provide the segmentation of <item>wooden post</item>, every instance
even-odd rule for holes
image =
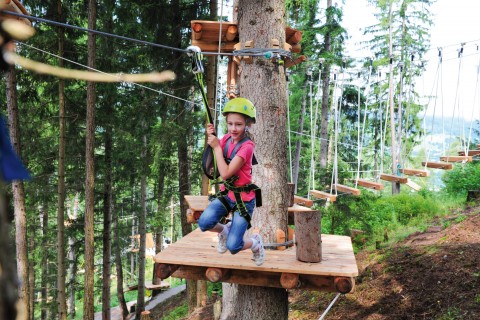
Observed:
[[[287,183],[288,187],[289,203],[289,205],[287,206],[291,207],[293,206],[295,202],[294,203],[295,193],[295,184],[293,183]]]
[[[155,263],[154,266],[154,271],[157,277],[161,279],[165,279],[167,278],[176,271],[179,267],[178,265],[174,265],[166,264]]]
[[[150,315],[150,311],[142,311],[141,314],[141,319],[139,320],[149,320],[151,319]]]
[[[280,282],[283,288],[288,289],[294,289],[300,286],[299,274],[286,273],[282,273],[280,278]]]
[[[343,277],[336,277],[334,281],[335,290],[340,293],[344,294],[348,293],[352,291],[354,286],[354,282],[353,278]]]
[[[321,262],[321,216],[318,210],[309,211],[297,212],[294,214],[296,246],[296,259],[303,262]]]
[[[211,282],[220,282],[227,279],[228,278],[230,274],[230,270],[229,269],[215,268],[208,268],[205,273],[206,278]]]

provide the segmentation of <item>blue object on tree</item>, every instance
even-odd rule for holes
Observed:
[[[30,179],[30,175],[17,155],[14,150],[10,140],[5,119],[3,116],[0,116],[0,170],[4,181],[9,182],[13,180],[23,180]]]

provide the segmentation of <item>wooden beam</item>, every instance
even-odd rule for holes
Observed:
[[[441,169],[445,170],[449,170],[453,169],[453,164],[445,162],[422,162],[422,166],[425,166],[429,168]]]
[[[441,156],[440,159],[441,161],[448,162],[470,162],[472,161],[472,157],[470,156]]]
[[[384,189],[384,185],[380,183],[375,182],[361,179],[359,179],[355,182],[360,186],[376,190],[382,190]]]
[[[294,203],[305,206],[310,207],[314,205],[313,200],[302,197],[295,195],[294,196]]]
[[[410,187],[411,188],[416,191],[420,191],[421,190],[421,186],[416,183],[413,181],[409,179],[408,178],[406,185]]]
[[[333,194],[327,193],[322,191],[314,190],[310,190],[309,192],[311,196],[312,196],[318,199],[325,199],[332,202],[335,202],[337,196]]]
[[[469,150],[468,152],[468,156],[473,156],[471,157],[475,156],[480,155],[480,150]],[[460,151],[459,153],[458,151],[459,156],[465,156],[465,152],[464,151]]]
[[[402,184],[406,184],[408,179],[409,178],[401,177],[396,175],[388,174],[381,174],[380,177],[380,179],[387,181],[400,183]]]
[[[411,169],[403,168],[399,171],[406,175],[413,176],[424,177],[428,177],[429,175],[429,171],[425,170],[417,169]]]
[[[218,268],[207,268],[206,272],[205,273],[207,279],[211,282],[221,282],[225,281],[229,278],[230,274],[230,269]]]
[[[307,57],[303,55],[302,55],[292,60],[287,60],[285,63],[285,67],[288,68],[289,68],[298,64],[305,62],[307,59]]]
[[[344,185],[339,184],[335,184],[334,186],[336,189],[338,191],[346,193],[356,195],[354,196],[359,196],[361,193],[362,192],[358,189]]]
[[[231,269],[228,276],[223,282],[254,286],[281,288],[285,289],[284,285],[288,287],[293,287],[297,289],[315,290],[319,291],[338,292],[345,294],[351,292],[354,288],[354,278],[349,277],[322,276],[307,274],[298,274],[298,282],[296,280],[297,276],[294,274],[276,273],[272,272]],[[209,280],[206,276],[206,268],[197,266],[181,265],[172,276],[174,277],[195,280]]]

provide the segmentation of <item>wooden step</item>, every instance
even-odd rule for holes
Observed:
[[[380,183],[375,182],[361,179],[359,179],[355,182],[360,186],[376,190],[382,190],[384,189],[384,185]]]
[[[306,198],[295,195],[294,198],[294,203],[299,205],[303,205],[309,207],[313,206],[313,200]]]
[[[361,193],[362,192],[358,189],[344,185],[339,184],[335,184],[334,187],[338,191],[345,193],[350,194],[357,196],[359,196]]]
[[[324,199],[328,200],[335,203],[337,195],[332,194],[321,191],[315,190],[310,190],[310,195],[318,199]]]
[[[391,182],[395,182],[403,184],[406,184],[408,180],[408,178],[404,177],[396,176],[398,175],[388,174],[381,174],[380,177],[381,180],[389,181]]]
[[[441,156],[440,159],[441,161],[446,162],[471,162],[472,160],[472,156]]]
[[[409,179],[408,178],[406,185],[410,187],[411,188],[416,191],[420,191],[421,190],[421,186],[416,183],[413,181]]]
[[[444,162],[432,162],[428,161],[430,162],[422,162],[422,166],[425,166],[429,168],[441,169],[445,170],[449,170],[453,169],[453,165],[452,163]]]
[[[471,157],[475,156],[480,155],[480,150],[469,150],[468,152],[468,156],[473,156]],[[465,156],[465,152],[464,151],[460,151],[459,153],[458,151],[459,156]]]
[[[425,170],[417,169],[410,169],[404,168],[399,171],[406,175],[413,176],[424,177],[428,177],[429,175],[429,171]]]

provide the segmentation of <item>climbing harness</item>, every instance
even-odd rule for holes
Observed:
[[[251,218],[241,197],[241,192],[248,192],[255,191],[256,207],[262,206],[261,189],[256,185],[251,183],[244,186],[235,186],[234,183],[238,180],[238,176],[232,176],[232,177],[223,182],[225,189],[210,197],[210,200],[217,198],[219,199],[227,210],[227,214],[238,209],[240,214],[248,223],[248,228],[250,228],[251,224],[250,222]],[[250,138],[246,137],[239,141],[232,151],[229,157],[228,154],[228,150],[233,138],[229,137],[223,149],[223,155],[228,165],[232,159],[233,159],[242,144],[250,140]],[[234,193],[236,203],[232,208],[226,198],[229,191]],[[252,161],[252,165],[257,164],[257,161]]]

